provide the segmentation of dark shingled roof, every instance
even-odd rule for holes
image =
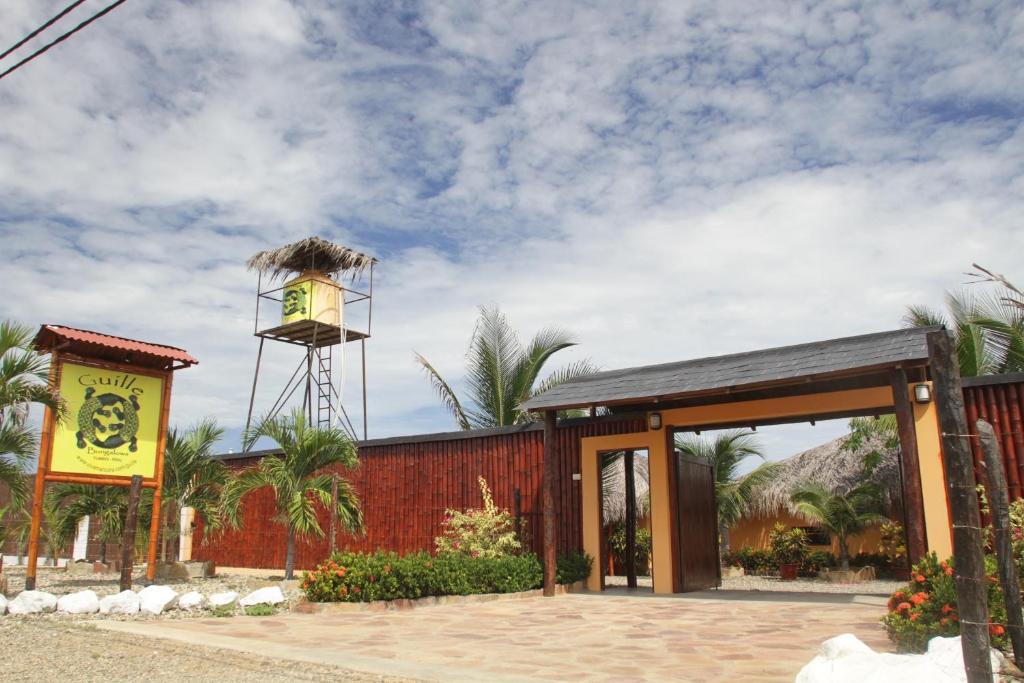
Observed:
[[[692,393],[730,390],[743,387],[854,373],[859,370],[881,369],[907,363],[919,365],[928,358],[926,334],[941,327],[905,329],[707,358],[602,372],[566,382],[526,401],[522,408],[532,410],[644,402],[656,399],[678,398]]]

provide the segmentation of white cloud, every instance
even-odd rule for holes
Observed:
[[[588,356],[608,368],[715,354],[896,327],[907,302],[937,303],[973,260],[1011,274],[1022,245],[1024,58],[1019,49],[1024,14],[1010,6],[958,12],[917,4],[763,3],[755,13],[745,3],[405,3],[400,6],[226,1],[128,4],[0,83],[0,278],[6,288],[0,314],[31,322],[59,322],[184,346],[202,360],[176,380],[175,421],[211,414],[235,428],[243,422],[257,343],[251,336],[255,280],[243,267],[250,254],[314,232],[380,255],[373,336],[368,346],[372,435],[450,428],[411,358],[415,348],[456,378],[479,304],[500,303],[525,336],[550,323],[574,330],[582,343],[563,360]],[[10,44],[46,15],[35,3],[17,2],[0,29],[0,44]],[[287,348],[270,352],[262,403],[269,403],[296,363]]]

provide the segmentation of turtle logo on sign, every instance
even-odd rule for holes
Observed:
[[[305,289],[301,286],[286,288],[283,299],[283,315],[287,317],[298,314],[305,315],[307,311],[306,302],[307,295]]]
[[[79,429],[76,433],[77,446],[81,449],[86,448],[86,442],[105,449],[115,449],[127,443],[130,452],[137,451],[137,433],[139,428],[138,413],[140,406],[137,397],[133,394],[127,399],[117,394],[110,392],[97,395],[94,387],[88,387],[85,392],[85,399],[78,413],[77,420]]]

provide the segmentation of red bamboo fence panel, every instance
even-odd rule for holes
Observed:
[[[541,485],[544,435],[538,424],[472,433],[456,433],[369,441],[359,446],[360,465],[356,470],[341,473],[351,481],[363,504],[364,532],[358,535],[339,532],[337,548],[361,551],[388,550],[403,553],[432,549],[447,509],[479,508],[482,503],[477,478],[484,476],[498,506],[514,512],[515,491],[519,490],[526,545],[540,555],[542,542]],[[283,568],[286,549],[286,527],[276,522],[276,505],[269,488],[252,493],[243,500],[241,529],[220,531],[205,539],[201,523],[193,536],[193,559],[213,560],[220,566]],[[572,475],[580,472],[580,438],[645,430],[645,420],[635,417],[616,419],[572,420],[558,428],[559,462],[556,493],[558,525],[556,532],[559,554],[582,548],[581,485]],[[325,537],[298,541],[296,549],[296,568],[311,568],[326,557],[330,541]],[[262,454],[224,459],[233,470],[257,464]],[[326,513],[321,513],[321,527],[328,529]]]
[[[1011,500],[1024,497],[1024,401],[1024,373],[967,378],[963,380],[964,401],[968,419],[971,445],[974,461],[976,478],[979,483],[987,483],[983,465],[984,458],[976,434],[975,421],[982,419],[992,424],[1002,453],[1009,493]]]

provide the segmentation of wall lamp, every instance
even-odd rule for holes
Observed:
[[[916,402],[922,404],[930,402],[932,399],[931,387],[925,383],[919,383],[914,386],[914,396]]]
[[[662,426],[662,418],[661,413],[655,412],[649,414],[648,418],[649,422],[649,428],[652,430],[660,430]]]

